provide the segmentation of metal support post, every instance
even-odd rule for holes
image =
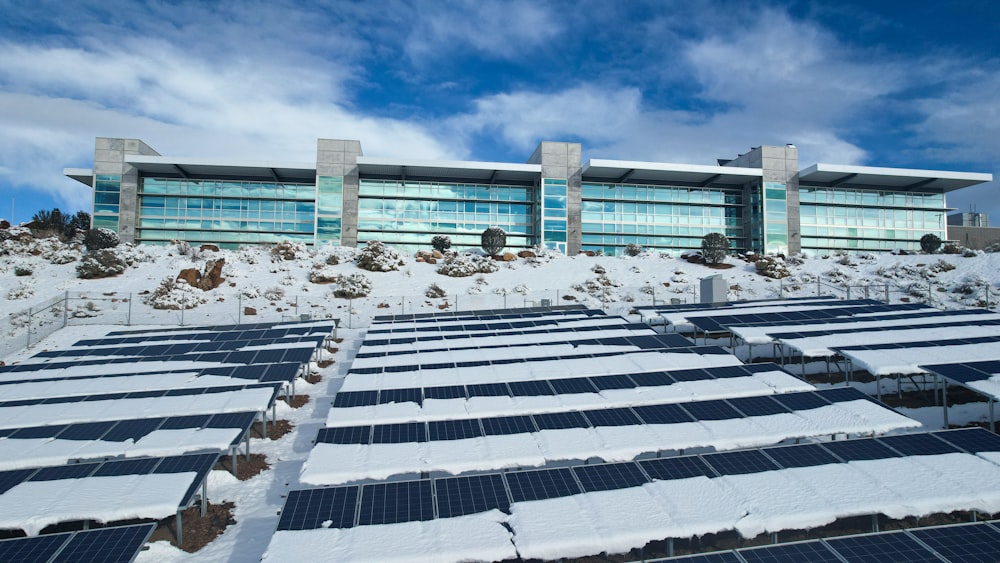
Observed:
[[[261,438],[264,439],[267,437],[267,414],[265,409],[261,413],[261,421],[262,425],[261,434]]]
[[[175,536],[177,543],[178,548],[183,545],[182,518],[182,513],[183,511],[179,509],[176,514],[175,527]]]
[[[995,423],[994,408],[995,400],[991,397],[989,400],[989,428],[991,432],[995,432]]]
[[[943,380],[942,393],[943,417],[943,425],[944,429],[948,429],[949,425],[948,412],[947,385],[947,380]]]
[[[667,556],[671,558],[674,554],[674,545],[673,538],[669,538],[667,541]]]
[[[67,290],[64,297],[63,314],[63,327],[67,326],[68,317],[68,313],[69,293]]]
[[[201,494],[201,503],[200,512],[201,516],[205,516],[207,513],[207,477],[202,481]]]
[[[879,521],[878,514],[873,514],[872,517],[872,532],[875,533],[879,532]]]
[[[133,294],[129,293],[128,305],[127,310],[127,314],[126,325],[129,326],[131,325],[131,314],[132,308]]]
[[[247,432],[245,441],[246,447],[245,459],[249,461],[250,451],[250,434],[251,433]]]
[[[237,469],[238,461],[238,446],[233,446],[231,449],[231,463],[232,473],[235,478],[238,474],[238,467]]]

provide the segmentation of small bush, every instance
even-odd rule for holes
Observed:
[[[791,274],[782,258],[775,256],[762,256],[755,262],[755,266],[757,273],[765,277],[776,279],[785,278]]]
[[[6,296],[7,300],[17,300],[28,299],[34,295],[34,287],[30,281],[26,283],[22,282],[17,286],[9,290]]]
[[[369,279],[362,274],[356,273],[346,276],[340,276],[335,282],[337,286],[333,293],[335,297],[352,299],[355,298],[365,297],[369,295],[373,287]]]
[[[34,272],[33,268],[30,264],[22,263],[14,266],[14,270],[15,276],[23,277],[24,276],[31,276]]]
[[[942,242],[938,236],[931,233],[929,233],[922,236],[920,240],[920,246],[922,251],[929,254],[937,252],[941,246]]]
[[[82,279],[92,279],[110,277],[116,276],[122,273],[128,268],[128,262],[112,249],[102,249],[87,253],[76,267],[77,276]]]
[[[627,256],[634,257],[639,256],[644,250],[642,246],[635,243],[628,243],[625,247],[624,251]]]
[[[482,273],[492,273],[498,271],[499,267],[496,262],[488,258],[479,256],[466,255],[464,256],[457,256],[446,260],[445,263],[438,267],[437,273],[451,277],[466,277]]]
[[[339,275],[339,274],[335,269],[328,265],[322,263],[314,264],[309,274],[309,281],[313,283],[322,284],[335,282]]]
[[[703,262],[710,265],[724,262],[729,251],[730,245],[729,239],[723,233],[708,233],[703,239],[701,245],[701,254]]]
[[[481,247],[485,253],[491,256],[499,254],[506,245],[506,234],[504,230],[499,227],[494,226],[487,229],[481,234]]]
[[[202,290],[192,287],[185,281],[169,277],[164,279],[156,289],[149,294],[143,297],[144,303],[156,309],[165,310],[183,310],[192,309],[208,301]]]
[[[262,294],[264,298],[270,301],[276,301],[284,298],[286,293],[284,289],[280,287],[276,286],[268,289]]]
[[[398,271],[404,262],[399,254],[395,249],[386,246],[380,241],[369,241],[366,246],[359,254],[357,260],[357,266],[362,269],[374,272],[379,272]]]
[[[432,238],[431,244],[434,249],[443,254],[447,250],[451,247],[451,241],[450,237],[443,235],[437,235]]]
[[[429,298],[442,298],[446,296],[447,292],[437,284],[433,283],[427,288],[425,292],[425,296]]]
[[[84,244],[88,251],[92,251],[117,247],[120,243],[120,239],[117,233],[109,229],[104,228],[88,229],[84,236]]]

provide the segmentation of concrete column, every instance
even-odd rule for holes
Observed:
[[[318,139],[317,144],[317,159],[316,164],[317,176],[331,176],[343,178],[343,184],[341,226],[341,245],[346,246],[357,246],[359,173],[356,158],[363,155],[360,141],[350,140]]]
[[[580,252],[582,239],[581,234],[581,223],[582,193],[581,189],[582,169],[582,146],[578,143],[552,142],[545,141],[540,143],[528,161],[529,164],[540,164],[542,168],[542,179],[562,179],[567,181],[566,210],[567,231],[566,236],[566,255],[575,255]],[[541,217],[538,227],[541,238]],[[539,209],[542,201],[538,201]]]
[[[125,162],[126,155],[160,155],[155,150],[139,139],[127,139],[98,137],[95,142],[94,175],[115,175],[121,177],[118,225],[118,233],[122,242],[136,243],[136,229],[139,218],[139,170]]]

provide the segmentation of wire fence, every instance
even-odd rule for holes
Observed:
[[[0,356],[4,357],[33,345],[64,327],[82,325],[159,326],[212,325],[303,320],[340,319],[341,325],[351,329],[368,327],[373,316],[384,315],[568,305],[577,304],[604,310],[610,314],[627,315],[636,307],[694,303],[699,301],[699,283],[649,284],[640,286],[594,285],[583,288],[518,292],[502,289],[476,291],[479,286],[472,286],[469,293],[430,297],[423,295],[375,296],[353,299],[332,298],[329,293],[228,298],[218,297],[210,304],[189,307],[182,300],[178,309],[156,309],[142,301],[145,294],[123,293],[64,292],[12,315],[1,325]],[[729,285],[727,300],[761,299],[829,295],[842,299],[877,299],[888,303],[919,302],[940,306],[943,287],[931,282],[898,287],[887,284],[839,285],[823,281],[787,283],[782,279],[745,289],[736,284]],[[995,308],[1000,298],[987,284],[972,296],[980,307]]]

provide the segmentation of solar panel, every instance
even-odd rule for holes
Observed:
[[[550,382],[552,387],[557,394],[595,393],[596,389],[590,382],[589,378],[578,378],[556,379]]]
[[[772,398],[793,411],[801,411],[814,409],[822,407],[829,406],[829,403],[813,392],[805,392],[803,393],[790,393],[773,395]]]
[[[0,471],[0,494],[2,494],[24,481],[36,470],[33,469],[24,469],[20,470],[16,470]]]
[[[0,561],[26,563],[45,563],[68,541],[70,534],[55,534],[49,535],[9,539],[0,541]]]
[[[55,425],[53,426],[47,426],[33,427],[18,429],[14,428],[10,429],[10,437],[17,439],[27,439],[50,438],[54,437],[66,430],[69,425]]]
[[[686,403],[683,406],[696,420],[721,420],[737,418],[741,418],[741,414],[723,400],[711,400]]]
[[[509,509],[510,503],[503,479],[500,474],[493,474],[454,478],[443,478],[434,480],[439,517],[446,518],[487,511],[493,509],[505,511]]]
[[[944,441],[937,438],[932,434],[926,433],[918,433],[914,434],[906,434],[894,436],[877,438],[879,442],[892,448],[907,456],[926,455],[933,455],[959,452],[960,450],[954,446]]]
[[[384,389],[379,392],[378,400],[378,404],[411,402],[419,404],[422,404],[422,396],[421,389],[417,388],[406,388],[404,389]]]
[[[77,479],[89,476],[95,470],[99,464],[90,463],[84,464],[74,464],[58,466],[46,467],[40,469],[27,480],[29,481],[45,481],[67,479]]]
[[[802,562],[817,563],[841,563],[841,559],[826,545],[818,541],[808,541],[743,549],[738,551],[739,555],[749,563],[798,563]]]
[[[768,456],[777,461],[779,465],[785,468],[804,467],[839,463],[839,460],[827,450],[818,444],[803,444],[795,446],[767,448],[763,450]]]
[[[877,534],[826,539],[825,542],[849,561],[883,563],[887,561],[932,562],[939,563],[940,559],[914,539],[902,531]]]
[[[537,431],[531,417],[522,415],[520,416],[497,417],[481,419],[481,422],[486,435],[502,435],[526,433]]]
[[[584,428],[590,427],[590,424],[580,412],[572,411],[571,412],[553,413],[537,414],[532,417],[540,430],[551,429]]]
[[[424,388],[424,399],[449,399],[466,398],[466,391],[464,386],[458,385],[446,386]]]
[[[556,393],[549,384],[543,380],[529,381],[510,382],[507,384],[511,392],[515,396],[532,396],[553,395]]]
[[[510,396],[511,393],[505,384],[495,383],[491,383],[489,384],[474,384],[466,386],[469,397],[482,396]]]
[[[277,530],[303,530],[321,528],[324,522],[330,522],[329,528],[350,528],[354,526],[360,486],[341,487],[290,491],[286,500],[277,526]]]
[[[116,423],[113,428],[102,437],[102,440],[122,442],[130,439],[137,440],[157,429],[163,422],[164,418],[153,418],[151,419],[142,419],[123,421]]]
[[[112,421],[99,422],[76,424],[71,425],[60,435],[60,439],[81,440],[98,440],[108,432],[116,423]]]
[[[572,472],[569,468],[556,468],[558,469],[522,471],[512,472],[505,474],[506,480],[509,486],[513,502],[520,502],[562,497],[583,493]]]
[[[352,426],[349,427],[321,428],[318,433],[316,441],[320,443],[345,444],[371,444],[372,426]]]
[[[734,551],[725,551],[722,552],[699,554],[675,557],[663,560],[678,563],[745,563]]]
[[[742,450],[740,451],[706,454],[701,457],[710,464],[720,475],[734,475],[764,472],[780,468],[759,450]]]
[[[636,384],[628,375],[611,375],[607,376],[590,377],[589,379],[592,385],[598,390],[635,388]],[[668,382],[663,384],[670,384]]]
[[[151,524],[106,528],[95,530],[79,532],[73,535],[58,554],[55,561],[60,562],[83,562],[100,561],[104,563],[131,563],[152,532],[155,525]]]
[[[427,440],[425,423],[399,423],[397,424],[382,424],[373,426],[372,439],[372,444],[384,444],[417,442],[424,442]]]
[[[824,443],[823,447],[827,449],[840,458],[846,461],[856,461],[863,460],[884,459],[901,456],[884,445],[873,440],[859,439],[861,440],[855,440],[828,442]]]
[[[698,381],[712,378],[705,370],[699,369],[687,369],[685,370],[674,370],[669,373],[670,377],[677,382],[694,381]]]
[[[483,432],[477,419],[465,419],[463,420],[454,420],[432,421],[428,423],[428,438],[433,441],[436,440],[450,440],[463,439],[483,436]]]
[[[388,524],[400,522],[429,520],[434,518],[432,484],[430,480],[370,484],[362,486],[359,525]]]
[[[638,486],[650,482],[635,463],[612,463],[605,464],[578,466],[574,467],[573,471],[582,485],[585,491],[589,492],[618,489]]]
[[[674,404],[665,404],[661,405],[650,405],[633,407],[633,409],[646,424],[674,424],[688,422],[693,422],[694,420],[687,412],[678,405]]]
[[[777,414],[782,414],[790,411],[784,406],[768,396],[758,396],[756,397],[746,397],[727,399],[729,404],[747,416],[767,416]]]
[[[592,425],[596,427],[603,426],[616,426],[641,425],[642,421],[637,415],[628,408],[613,408],[611,409],[600,409],[583,411],[584,416],[589,420]]]
[[[139,458],[135,459],[117,460],[106,462],[93,473],[93,476],[112,476],[138,474],[149,474],[160,461],[158,458]]]
[[[663,458],[643,460],[638,462],[649,476],[657,480],[672,480],[703,476],[712,478],[716,475],[712,468],[702,459],[697,456],[684,456],[680,457]]]
[[[1000,530],[984,523],[980,523],[930,528],[920,528],[907,530],[914,536],[940,554],[953,561],[960,561],[966,563],[995,563],[1000,553]]]
[[[982,428],[969,428],[935,433],[935,435],[962,449],[971,453],[988,452],[996,452],[1000,451],[1000,435],[988,431]]]
[[[372,390],[362,391],[338,392],[334,399],[333,406],[339,408],[343,408],[361,406],[368,406],[377,404],[378,391]]]
[[[163,429],[178,429],[202,427],[211,419],[211,415],[189,415],[166,418],[160,428]]]
[[[634,381],[637,386],[644,387],[652,387],[668,385],[675,383],[677,380],[666,372],[650,372],[644,373],[630,374],[629,377]]]

